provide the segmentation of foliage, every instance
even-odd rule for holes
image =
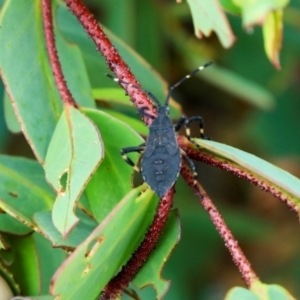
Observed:
[[[44,38],[41,1],[6,0],[1,3],[0,64],[6,125],[16,135],[12,136],[1,123],[1,146],[4,154],[0,154],[0,274],[18,300],[27,295],[32,299],[54,299],[57,294],[63,299],[95,299],[110,280],[129,259],[142,240],[154,216],[159,198],[144,184],[132,187],[132,171],[120,157],[120,148],[142,143],[142,136],[148,132],[128,99],[104,74],[108,72],[104,61],[83,29],[61,0],[53,1],[55,36],[60,59],[67,84],[80,108],[64,106],[53,78]],[[237,149],[242,148],[271,160],[270,154],[278,156],[277,163],[286,159],[288,166],[296,167],[293,157],[299,155],[297,102],[296,69],[295,64],[300,46],[299,38],[295,39],[300,6],[295,2],[269,0],[259,1],[189,1],[180,5],[171,3],[128,1],[122,8],[108,0],[89,0],[90,7],[100,13],[100,21],[114,32],[105,31],[143,86],[161,99],[165,98],[166,84],[154,70],[153,66],[170,77],[170,81],[174,81],[203,62],[214,60],[215,65],[179,89],[177,97],[189,99],[181,104],[186,112],[195,114],[201,105],[209,137],[238,147],[234,148],[216,142],[195,140],[197,145],[195,158],[199,160],[201,153],[212,156],[220,165],[238,169],[254,177],[240,177],[266,184],[266,190],[285,202],[294,212],[299,213],[299,179],[283,170],[253,155]],[[271,267],[264,262],[253,266],[265,282],[274,281],[284,286],[263,284],[257,279],[248,290],[232,286],[242,285],[231,274],[229,259],[222,260],[223,247],[207,215],[203,214],[190,192],[179,179],[175,203],[181,213],[183,235],[182,240],[175,249],[181,232],[176,211],[172,212],[157,246],[131,285],[141,299],[154,299],[153,289],[143,287],[152,284],[158,299],[198,299],[221,298],[232,299],[293,299],[287,291],[299,296],[297,257],[300,249],[294,242],[296,215],[279,215],[284,207],[277,208],[276,201],[237,181],[231,182],[227,176],[203,167],[199,171],[199,181],[217,201],[232,198],[231,204],[220,203],[222,214],[254,261],[273,260],[278,263]],[[292,235],[288,251],[271,249],[272,255],[264,255],[263,247],[279,241],[280,249],[285,232],[282,227]],[[274,219],[261,213],[264,209],[262,202],[272,203],[267,210],[275,210],[283,221],[278,225]],[[196,36],[201,37],[215,31],[216,35],[199,42],[192,34],[188,4],[191,10]],[[171,101],[171,117],[176,120],[182,113],[179,103]],[[18,132],[22,132],[32,152],[21,144],[22,138]],[[275,71],[264,56],[263,46],[270,62],[282,72]],[[280,64],[279,56],[283,31],[285,35]],[[216,36],[224,47],[234,47],[229,50],[222,50]],[[252,203],[256,203],[258,212],[254,213]],[[296,173],[300,174],[299,164],[297,159]],[[170,262],[163,266],[173,250]],[[131,49],[136,49],[149,63]],[[159,17],[159,22],[153,22],[154,15]],[[133,160],[138,161],[138,155],[133,155]]]

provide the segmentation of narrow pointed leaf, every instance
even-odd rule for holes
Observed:
[[[152,220],[154,215],[157,203],[157,197],[149,189],[145,192],[146,185],[144,184],[130,192],[114,209],[105,219],[69,257],[57,271],[53,278],[50,293],[53,295],[60,295],[60,300],[89,299],[95,299],[108,282],[120,269],[130,257],[131,253],[135,250],[141,241],[145,232]]]
[[[263,27],[264,45],[265,51],[269,59],[277,69],[280,69],[279,53],[282,45],[282,41],[283,19],[283,11],[281,10],[277,10],[269,13],[266,18],[264,22]]]
[[[300,179],[268,162],[256,156],[233,147],[223,144],[211,141],[196,139],[194,140],[200,147],[199,151],[203,151],[214,154],[219,157],[220,161],[225,161],[230,166],[236,166],[240,169],[244,169],[252,175],[249,175],[249,180],[253,180],[253,182],[260,180],[265,183],[266,188],[271,185],[272,189],[272,193],[275,194],[283,200],[288,202],[291,207],[298,213],[300,210]]]
[[[31,235],[24,238],[20,238],[12,237],[10,240],[12,248],[15,254],[16,258],[13,263],[9,268],[13,273],[24,294],[28,294],[37,295],[41,290],[41,277],[39,271],[38,253],[34,243],[33,236]]]
[[[57,197],[53,207],[52,216],[54,224],[61,233],[66,236],[78,221],[78,217],[74,213],[75,206],[83,190],[91,176],[103,158],[104,154],[102,142],[98,130],[92,122],[84,115],[80,111],[68,105],[63,112],[55,130],[54,134],[50,143],[46,158],[45,165],[46,178],[52,185],[57,193]]]

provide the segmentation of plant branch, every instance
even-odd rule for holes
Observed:
[[[115,47],[114,47],[93,15],[84,4],[81,0],[64,0],[71,11],[77,18],[94,42],[97,48],[102,54],[105,59],[108,66],[118,79],[136,86],[140,88],[140,84],[130,70],[129,66],[125,63]],[[129,96],[134,105],[139,109],[146,107],[151,115],[156,116],[157,112],[155,107],[149,99],[146,93],[142,90],[135,88],[130,85],[121,82],[119,83]],[[152,119],[146,116],[143,116],[144,123],[148,126],[152,123]]]
[[[174,189],[174,185],[166,194],[165,196],[161,198],[153,221],[146,234],[145,238],[126,265],[123,268],[107,285],[104,290],[99,300],[105,300],[114,299],[127,287],[130,282],[135,276],[142,266],[146,261],[157,243],[158,239],[162,232],[165,224],[167,220],[173,201]]]
[[[250,288],[253,283],[258,280],[258,277],[254,271],[252,270],[251,265],[238,245],[238,243],[232,234],[218,210],[214,205],[202,187],[198,182],[195,184],[193,175],[187,164],[185,160],[183,160],[181,171],[181,174],[186,181],[200,199],[201,204],[208,213],[212,221],[223,240],[231,255],[234,262],[237,266],[247,287]]]
[[[189,141],[186,137],[182,136],[177,136],[177,140],[180,148],[184,150],[189,157],[198,161],[201,161],[205,163],[222,169],[230,172],[237,176],[250,182],[259,187],[263,190],[270,193],[277,198],[287,205],[290,209],[296,212],[297,216],[300,216],[299,207],[285,194],[279,189],[270,182],[262,179],[254,174],[243,168],[233,162],[227,160],[221,159],[218,157],[203,151],[201,152],[197,146]]]
[[[43,21],[44,31],[47,49],[52,70],[55,81],[60,94],[64,105],[71,105],[75,107],[79,107],[78,106],[67,86],[62,70],[57,51],[55,43],[54,33],[53,26],[53,21],[51,0],[42,0],[42,5]]]

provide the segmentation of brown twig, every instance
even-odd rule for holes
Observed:
[[[108,284],[105,288],[99,300],[105,300],[114,299],[127,287],[130,282],[135,276],[147,259],[157,243],[158,239],[162,232],[165,224],[167,220],[173,202],[174,188],[173,186],[167,193],[160,201],[153,221],[147,232],[145,238],[126,265],[123,268]]]
[[[244,281],[248,288],[251,287],[252,283],[258,279],[258,277],[251,267],[251,265],[238,245],[238,243],[232,234],[218,210],[214,205],[204,190],[198,182],[195,184],[193,175],[191,171],[188,167],[186,162],[183,161],[181,170],[181,174],[186,181],[200,199],[201,204],[208,213],[212,221],[223,240],[240,272]]]
[[[122,80],[136,86],[140,87],[140,84],[130,70],[129,66],[125,63],[115,47],[114,47],[93,15],[84,4],[81,0],[65,0],[66,4],[82,25],[95,44],[97,48],[102,54],[105,59],[108,66],[118,79]],[[123,83],[118,83],[123,87],[133,103],[138,109],[145,107],[147,107],[147,110],[151,115],[156,116],[156,108],[149,99],[144,91],[138,89]],[[152,122],[152,119],[146,116],[143,116],[144,123],[149,126]]]
[[[54,78],[58,89],[62,99],[64,105],[71,105],[75,107],[79,107],[78,106],[67,86],[62,70],[57,51],[55,43],[55,40],[53,28],[52,5],[51,6],[52,0],[42,0],[42,5],[43,21],[44,31],[47,49]]]

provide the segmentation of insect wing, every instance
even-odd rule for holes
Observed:
[[[147,157],[144,155],[141,162],[141,172],[144,180],[159,197],[161,197],[169,190],[176,180],[179,174],[180,169],[181,165],[181,157],[179,147],[175,147],[176,151],[172,156],[164,145],[156,147],[151,156]]]
[[[178,144],[176,138],[174,134],[169,134],[169,135],[163,138],[163,145],[165,145],[167,152],[171,155],[175,155],[178,151]]]

